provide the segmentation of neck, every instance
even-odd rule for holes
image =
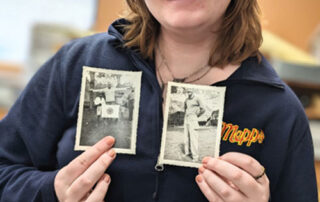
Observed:
[[[212,48],[215,42],[215,34],[212,32],[205,32],[202,30],[196,30],[190,31],[185,29],[184,32],[176,32],[162,28],[159,37],[158,41],[160,49],[163,54],[175,77],[182,78],[191,73],[204,66],[208,64],[209,59]]]

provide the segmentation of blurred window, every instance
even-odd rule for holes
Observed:
[[[87,30],[93,26],[96,16],[97,1],[93,0],[15,0],[0,0],[0,44],[0,61],[5,61],[23,63],[25,62],[28,56],[30,48],[32,29],[33,25],[37,23],[53,23],[61,25],[69,26],[76,29]]]

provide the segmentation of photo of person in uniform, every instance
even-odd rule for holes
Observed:
[[[162,137],[162,142],[159,163],[181,166],[193,167],[197,167],[201,165],[201,160],[206,156],[217,156],[219,152],[220,138],[222,119],[222,113],[218,113],[223,110],[225,88],[223,87],[204,86],[179,83],[175,82],[170,82],[168,85],[169,92],[168,90],[164,114],[164,123]],[[216,123],[214,124],[207,125],[207,121],[211,119],[213,111],[217,111]]]
[[[187,93],[188,97],[186,99],[184,103],[185,114],[184,119],[184,146],[185,156],[189,156],[193,159],[192,160],[196,162],[199,161],[199,148],[198,141],[199,135],[196,129],[199,128],[198,117],[202,114],[201,110],[203,110],[204,109],[200,99],[195,96],[191,89],[187,89]]]

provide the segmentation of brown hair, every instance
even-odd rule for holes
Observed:
[[[260,12],[259,6],[257,0],[231,0],[226,12],[220,29],[218,33],[218,39],[214,48],[213,46],[208,65],[222,67],[228,64],[240,64],[242,61],[251,56],[257,56],[260,61],[259,51],[258,50],[262,42],[262,36],[259,16]],[[153,53],[159,32],[160,26],[159,22],[150,13],[143,0],[126,0],[130,9],[129,14],[126,18],[130,23],[124,26],[126,31],[124,35],[125,46],[131,48],[137,48],[145,58],[153,59]]]

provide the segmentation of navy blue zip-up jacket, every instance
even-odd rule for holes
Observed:
[[[156,76],[154,62],[144,60],[138,52],[123,48],[121,28],[115,26],[122,21],[117,21],[109,28],[109,32],[95,35],[73,41],[66,45],[36,73],[7,115],[0,123],[0,202],[39,201],[57,201],[53,184],[56,172],[81,153],[74,149],[82,70],[82,66],[89,66],[110,69],[134,71],[142,71],[142,75],[136,156],[119,154],[108,170],[112,181],[105,200],[111,202],[147,202],[158,201],[171,202],[175,201],[194,202],[206,201],[194,179],[198,171],[194,168],[166,166],[162,172],[155,171],[155,167],[160,149],[162,126],[162,100],[161,91]],[[317,192],[312,141],[308,124],[304,111],[295,95],[278,77],[265,58],[259,64],[256,58],[248,58],[228,79],[211,85],[227,87],[226,93],[220,154],[232,151],[245,153],[257,159],[266,169],[266,174],[270,180],[271,202],[317,202]]]

